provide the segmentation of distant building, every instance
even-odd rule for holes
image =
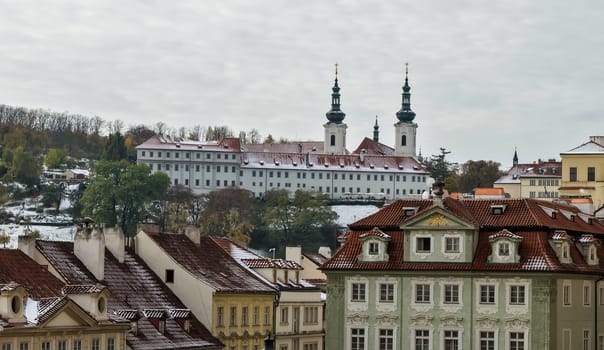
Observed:
[[[533,163],[519,163],[517,154],[515,150],[512,166],[504,175],[494,182],[493,187],[502,188],[508,198],[532,198],[552,201],[558,199],[562,176],[562,162],[551,159],[544,161],[540,159]]]
[[[590,136],[589,141],[566,152],[561,153],[563,171],[562,174],[562,181],[560,189],[560,198],[569,200],[583,198],[591,198],[593,204],[593,208],[589,213],[600,212],[604,205],[604,136]]]
[[[336,77],[332,91],[331,109],[326,113],[327,121],[324,125],[324,141],[294,142],[279,144],[241,144],[238,138],[225,138],[217,142],[202,142],[170,138],[159,135],[153,137],[137,147],[137,161],[148,165],[152,171],[161,171],[168,174],[173,184],[187,186],[197,193],[204,193],[228,187],[236,187],[250,190],[255,197],[263,197],[266,192],[273,189],[283,189],[293,192],[303,190],[323,193],[334,199],[389,199],[421,196],[428,188],[429,173],[416,157],[416,130],[418,126],[414,121],[416,113],[411,110],[409,86],[407,75],[403,88],[401,109],[396,113],[397,120],[394,125],[395,143],[393,148],[379,142],[379,127],[376,120],[373,139],[365,138],[352,153],[346,149],[346,125],[343,121],[346,114],[340,109],[340,90],[336,69]]]
[[[5,350],[17,349],[21,350],[82,349],[99,349],[122,350],[126,349],[126,334],[130,327],[129,322],[108,312],[107,303],[110,293],[107,287],[96,283],[80,285],[66,284],[19,250],[0,249],[0,349]]]
[[[128,349],[136,350],[179,349],[192,349],[215,350],[223,348],[223,344],[215,337],[210,332],[154,273],[143,261],[124,247],[125,238],[119,229],[80,228],[73,242],[47,241],[23,237],[19,237],[19,248],[33,258],[40,266],[46,266],[51,273],[69,285],[94,285],[102,282],[111,293],[106,300],[106,312],[112,317],[126,322],[128,332],[123,340]],[[91,349],[90,343],[84,343],[83,349]],[[103,345],[95,349],[112,349],[108,346]],[[76,349],[69,346],[62,349]],[[60,349],[58,346],[47,349]],[[29,349],[40,349],[36,347]]]
[[[242,266],[221,248],[214,240],[207,236],[200,237],[198,230],[187,230],[187,234],[178,234],[160,233],[152,227],[141,227],[135,238],[136,252],[146,263],[183,302],[200,321],[209,328],[213,335],[219,339],[227,349],[247,350],[263,350],[266,337],[274,338],[274,304],[278,299],[279,290],[263,279]]]
[[[292,260],[272,259],[260,256],[241,246],[225,238],[212,237],[211,239],[236,261],[265,280],[279,291],[279,294],[274,313],[275,317],[274,345],[272,349],[301,349],[324,350],[324,302],[320,288],[311,282],[302,277],[304,270],[300,264]]]
[[[301,247],[296,246],[294,247],[286,247],[286,259],[289,260],[294,261],[302,266],[304,268],[300,272],[302,278],[325,290],[327,281],[326,276],[319,268],[324,263],[331,257],[331,248],[327,247],[321,247],[318,253],[303,253]]]
[[[436,190],[434,199],[394,201],[377,212],[350,225],[350,229],[338,238],[342,245],[321,268],[327,276],[326,349],[549,349],[556,350],[601,348],[604,344],[604,249],[600,241],[604,235],[604,226],[573,206],[532,199],[464,199],[440,198],[441,192]]]

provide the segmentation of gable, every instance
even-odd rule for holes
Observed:
[[[73,301],[69,300],[64,306],[55,311],[49,311],[50,315],[44,315],[44,321],[40,326],[45,328],[64,327],[85,327],[97,325],[97,322],[77,305]]]
[[[403,230],[472,230],[476,229],[475,225],[455,215],[441,207],[433,207],[403,223],[400,227]]]

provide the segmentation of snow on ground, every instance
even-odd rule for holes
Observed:
[[[361,219],[378,211],[380,208],[374,205],[335,205],[330,207],[340,216],[336,221],[339,227],[346,227],[350,224],[355,222]]]

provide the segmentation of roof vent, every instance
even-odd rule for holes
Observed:
[[[398,164],[400,165],[397,167],[401,170],[404,168],[403,165]]]
[[[180,143],[176,143],[175,145],[178,149],[179,147],[180,149],[181,145]]]
[[[405,207],[404,206],[403,211],[405,217],[409,217],[414,215],[417,213],[418,207]]]
[[[245,166],[246,165],[250,162],[246,159],[244,161]]]
[[[277,167],[278,165],[279,167],[280,163],[279,161],[275,161],[274,163]]]
[[[419,170],[419,167],[417,166],[413,166],[414,171],[415,170]]]
[[[315,164],[311,162],[307,165],[310,167],[313,167],[314,165]]]
[[[338,165],[342,168],[344,168],[344,164],[342,163],[341,163]]]
[[[295,160],[293,163],[293,166],[297,166],[297,162]]]
[[[314,147],[313,145],[312,150],[312,151],[316,151],[317,150],[315,145]]]
[[[370,168],[373,169],[374,169],[374,165],[372,164],[370,164]]]
[[[324,165],[326,168],[330,166],[329,165],[328,163],[324,163]]]
[[[358,168],[360,168],[360,165],[357,163],[355,163],[355,167]]]
[[[203,147],[202,144],[198,144],[197,147],[197,148],[201,149]]]
[[[259,163],[260,165],[264,165],[264,161],[261,160]]]
[[[389,169],[389,167],[386,163],[384,166],[385,169]]]
[[[227,145],[223,145],[224,150],[225,149],[228,149],[230,147]]]

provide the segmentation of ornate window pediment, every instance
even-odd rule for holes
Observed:
[[[389,260],[388,247],[391,237],[376,227],[372,229],[372,230],[361,235],[360,238],[362,245],[362,251],[358,258],[359,262],[385,262]]]
[[[520,261],[519,246],[522,241],[522,237],[511,232],[506,229],[504,229],[488,237],[491,245],[491,254],[488,258],[488,261],[492,263],[517,263]]]
[[[556,230],[550,237],[549,241],[550,245],[554,250],[560,262],[566,264],[573,262],[571,257],[570,250],[572,241],[572,237],[564,230]]]

